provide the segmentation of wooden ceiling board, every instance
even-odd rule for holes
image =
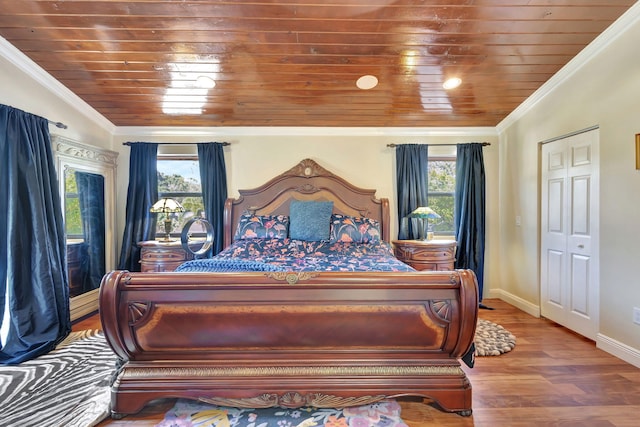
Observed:
[[[351,0],[151,1],[0,0],[0,35],[117,126],[412,126],[495,126],[635,3],[631,0]],[[356,80],[366,73],[378,77],[378,86],[368,90],[357,89]],[[461,87],[447,91],[441,87],[445,79],[453,75],[462,78]],[[215,87],[204,87],[195,79],[203,75],[215,81]]]

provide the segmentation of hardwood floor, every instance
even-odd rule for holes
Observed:
[[[401,402],[403,418],[409,427],[445,426],[450,427],[476,427],[581,426],[597,427],[612,426],[640,426],[640,369],[618,359],[596,348],[594,342],[579,336],[545,319],[534,318],[502,301],[493,299],[482,301],[496,310],[480,310],[480,317],[502,325],[516,336],[516,347],[512,352],[496,357],[477,357],[474,369],[465,369],[473,386],[473,413],[471,417],[462,417],[456,414],[444,413],[429,405],[416,402]],[[98,426],[153,426],[162,420],[164,412],[172,406],[173,401],[168,400],[149,404],[141,413],[118,420],[105,420]],[[89,329],[101,327],[97,315],[74,324],[74,330]]]

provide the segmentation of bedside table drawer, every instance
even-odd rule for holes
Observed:
[[[454,268],[456,245],[456,241],[427,241],[406,240],[402,241],[394,241],[393,244],[396,257],[417,270],[432,270],[436,271],[453,270]]]
[[[185,251],[180,248],[165,249],[149,248],[143,248],[141,252],[141,261],[148,262],[163,262],[180,261],[184,261],[187,259],[187,255]]]
[[[137,243],[141,250],[140,258],[141,268],[141,272],[157,272],[174,271],[179,265],[188,260],[192,259],[192,256],[183,249],[180,242],[174,241],[169,242],[157,241],[146,241]]]

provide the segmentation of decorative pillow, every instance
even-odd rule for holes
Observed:
[[[252,239],[258,238],[267,239],[283,239],[287,238],[289,229],[289,218],[285,215],[265,215],[261,216],[249,214],[243,214],[239,220],[233,240]]]
[[[290,221],[289,236],[291,239],[313,241],[328,240],[330,236],[330,220],[333,208],[333,201],[305,201],[293,200],[290,205]]]
[[[341,242],[366,243],[378,243],[381,241],[380,234],[380,226],[377,220],[369,218],[361,218],[337,214],[333,214],[331,218],[331,230],[330,243]]]

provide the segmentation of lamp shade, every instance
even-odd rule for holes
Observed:
[[[434,211],[429,207],[419,207],[412,211],[409,215],[409,217],[416,218],[435,219],[439,219],[442,217]]]
[[[184,212],[185,208],[181,204],[175,200],[171,198],[161,198],[150,208],[150,212],[155,213],[167,213]]]

